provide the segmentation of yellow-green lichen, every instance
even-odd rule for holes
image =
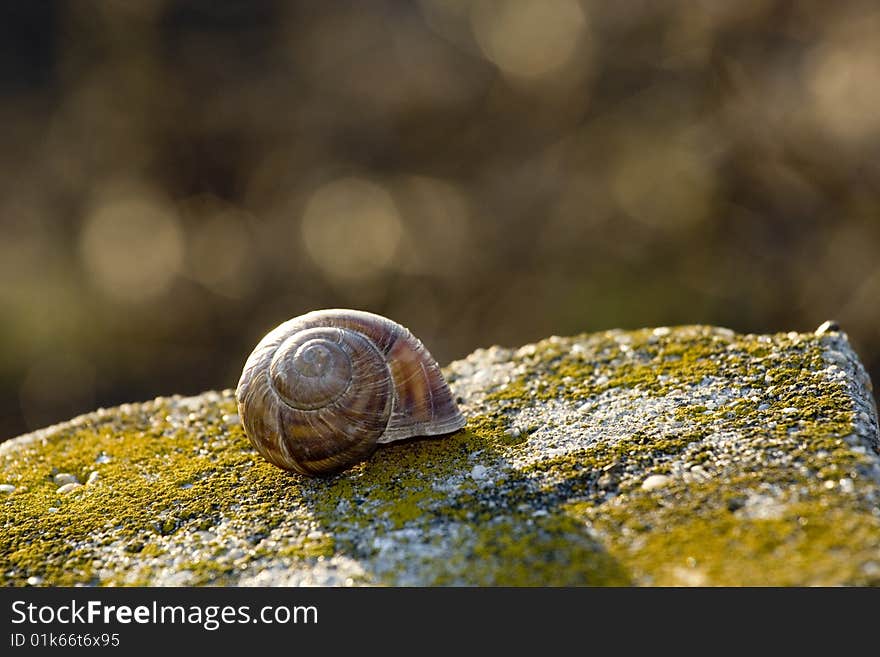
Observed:
[[[465,558],[483,565],[469,576],[472,584],[487,586],[619,586],[632,584],[629,572],[607,553],[604,547],[586,532],[583,523],[570,515],[543,515],[526,520],[528,531],[523,531],[523,518],[501,518],[480,529],[476,543]]]
[[[2,560],[0,575],[7,584],[23,583],[29,576],[38,576],[55,585],[96,584],[95,560],[102,545],[124,542],[126,551],[139,561],[163,555],[164,539],[183,529],[207,531],[224,516],[237,515],[241,526],[253,521],[254,532],[269,531],[275,523],[286,518],[285,505],[295,508],[299,502],[296,480],[255,457],[239,427],[222,425],[221,415],[235,412],[234,403],[228,399],[213,409],[197,435],[183,427],[172,428],[163,420],[167,409],[162,403],[144,414],[125,415],[53,436],[25,447],[3,464],[3,479],[15,482],[16,490],[0,506],[0,553]],[[99,472],[97,480],[60,497],[50,477],[56,472],[69,472],[85,482],[92,471]],[[103,564],[102,583],[147,583],[125,579],[130,571],[119,564]],[[196,573],[196,581],[213,580],[224,568],[207,559],[190,565]],[[305,542],[301,556],[311,556],[315,550]]]
[[[760,472],[721,484],[708,482],[671,487],[660,492],[637,491],[599,509],[583,504],[572,504],[568,512],[574,517],[588,521],[605,540],[610,554],[640,581],[657,585],[728,585],[741,586],[829,585],[833,584],[880,585],[877,542],[880,531],[880,519],[853,495],[814,485],[799,486],[797,492],[774,502],[769,511],[750,517],[743,501],[767,482]]]

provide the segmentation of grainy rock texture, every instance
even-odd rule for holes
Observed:
[[[380,448],[368,462],[328,479],[309,479],[282,471],[263,461],[246,442],[230,390],[191,398],[172,397],[95,412],[0,445],[0,582],[7,585],[370,585],[779,585],[880,584],[880,467],[877,420],[868,378],[843,333],[738,335],[724,329],[694,326],[554,337],[519,349],[481,349],[444,370],[469,422],[466,430],[450,437],[415,440]]]

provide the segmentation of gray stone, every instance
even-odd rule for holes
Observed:
[[[310,479],[282,471],[265,462],[250,446],[238,422],[232,390],[105,408],[0,445],[0,479],[17,488],[0,499],[0,584],[295,585],[880,585],[880,467],[877,416],[869,379],[843,333],[831,324],[817,334],[738,335],[727,329],[698,326],[621,331],[552,338],[516,349],[483,348],[444,369],[468,422],[466,430],[448,437],[407,441],[379,448],[368,461],[330,478]],[[89,481],[73,495],[62,495],[46,478],[46,464],[57,462]]]

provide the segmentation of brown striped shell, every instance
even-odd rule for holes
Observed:
[[[345,469],[368,457],[377,445],[411,437],[446,434],[461,429],[465,424],[436,361],[410,331],[385,317],[361,311],[338,309],[313,311],[280,324],[260,341],[246,362],[236,391],[239,414],[248,438],[263,457],[279,467],[309,475],[322,475]]]

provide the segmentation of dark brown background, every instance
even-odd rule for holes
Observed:
[[[244,359],[262,334],[280,321],[314,308],[342,306],[373,310],[405,323],[445,362],[492,343],[516,345],[553,334],[682,323],[713,323],[748,332],[811,330],[827,318],[838,318],[877,380],[880,360],[876,304],[880,290],[880,13],[875,2],[782,2],[771,0],[638,2],[556,1],[187,2],[179,0],[40,2],[19,0],[0,7],[0,439],[104,405],[235,385]]]

